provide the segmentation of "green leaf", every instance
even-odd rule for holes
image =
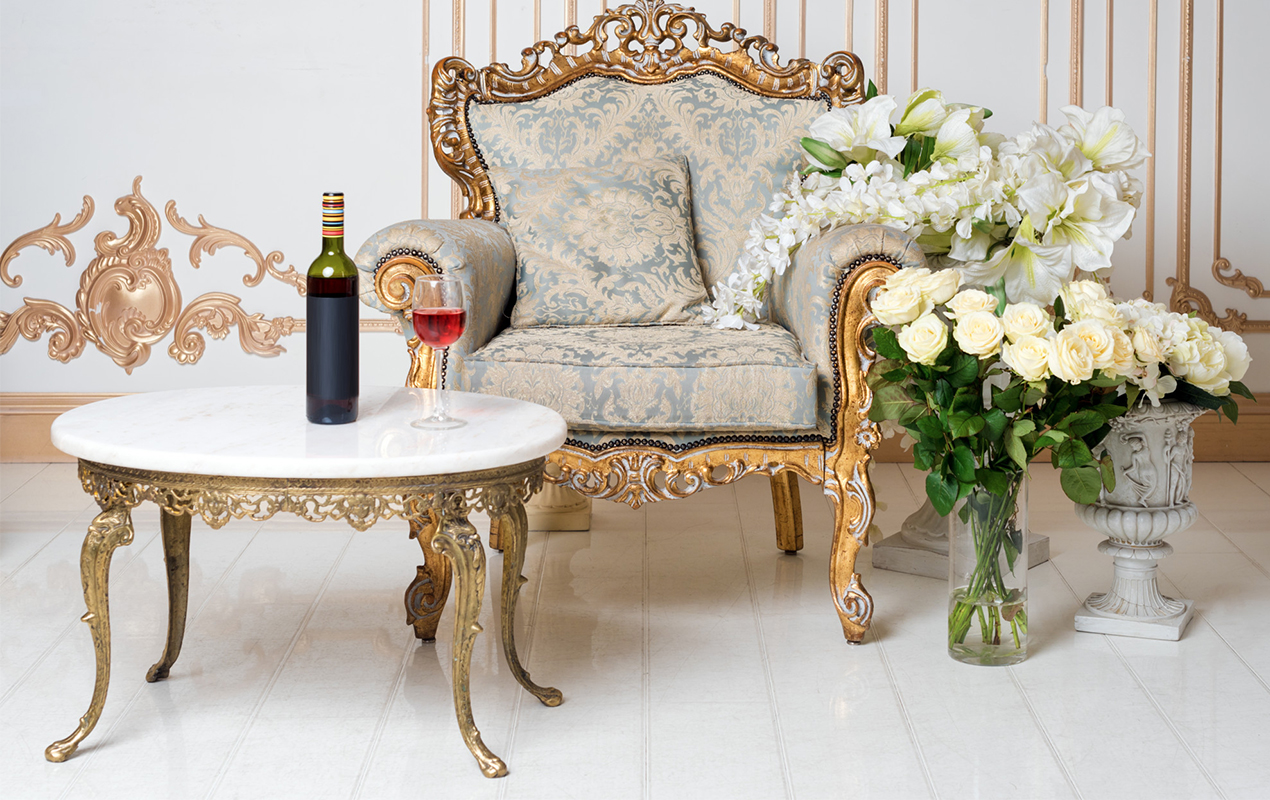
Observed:
[[[916,469],[923,472],[928,472],[932,469],[934,464],[932,451],[929,448],[923,447],[920,443],[913,448],[913,464]]]
[[[942,442],[945,437],[945,430],[937,418],[928,415],[917,420],[917,427],[921,431],[923,440],[933,445],[938,442]]]
[[[1026,435],[1035,431],[1036,427],[1035,423],[1031,420],[1026,419],[1022,419],[1014,422],[1012,430],[1014,436],[1019,437]]]
[[[1056,429],[1051,429],[1039,437],[1033,445],[1037,450],[1057,444],[1070,438],[1067,433]]]
[[[1223,410],[1232,423],[1237,423],[1238,415],[1239,412],[1238,405],[1232,398],[1228,398],[1228,402],[1223,405],[1221,410]]]
[[[1028,457],[1026,448],[1021,439],[1013,429],[1005,438],[1005,448],[1008,455],[1014,463],[1018,465],[1022,470],[1027,470]]]
[[[998,282],[989,287],[985,287],[985,292],[997,298],[998,302],[994,313],[998,316],[1002,316],[1007,304],[1007,297],[1005,287],[1005,279],[1003,276]]]
[[[1202,390],[1183,380],[1179,380],[1175,391],[1170,393],[1169,397],[1191,403],[1206,409],[1213,410],[1218,409],[1226,400],[1219,398],[1206,391]]]
[[[1026,383],[1019,383],[1009,388],[995,393],[993,397],[993,405],[998,408],[1007,413],[1016,413],[1022,406],[1022,394],[1026,387]]]
[[[831,169],[842,169],[851,163],[846,157],[827,144],[811,137],[802,137],[800,141],[802,149],[815,159]]]
[[[1056,331],[1061,331],[1066,322],[1066,318],[1065,307],[1061,296],[1056,296],[1053,302],[1053,306],[1055,314],[1054,326]]]
[[[952,405],[953,395],[953,389],[947,380],[941,379],[936,381],[935,390],[933,395],[936,406],[942,409],[948,409]]]
[[[865,100],[867,101],[872,99],[878,95],[878,90],[872,79],[868,83],[865,96]]]
[[[956,502],[960,487],[958,482],[949,478],[942,476],[938,473],[932,472],[926,477],[926,488],[927,494],[937,512],[942,516],[946,516],[952,509]]]
[[[950,411],[955,412],[964,412],[970,414],[979,413],[983,407],[981,397],[978,392],[972,391],[970,387],[962,387],[956,391],[950,407]]]
[[[999,470],[987,469],[978,469],[975,474],[977,482],[981,484],[987,491],[999,497],[1005,496],[1009,488],[1009,479],[1006,473]]]
[[[1255,402],[1256,399],[1253,393],[1249,390],[1247,386],[1240,381],[1231,381],[1229,387],[1232,394],[1238,395]]]
[[[1006,414],[1000,408],[993,408],[984,413],[983,416],[985,423],[983,431],[986,438],[990,441],[996,441],[1000,439],[1008,422]]]
[[[1094,409],[1085,409],[1062,419],[1055,428],[1066,431],[1072,436],[1081,437],[1098,429],[1105,423],[1105,417]]]
[[[953,357],[946,377],[953,387],[962,387],[970,385],[978,377],[979,361],[975,356],[960,352],[957,352]]]
[[[1097,501],[1101,492],[1102,480],[1099,469],[1091,466],[1062,469],[1060,483],[1066,495],[1076,503],[1091,504]]]
[[[1103,485],[1108,492],[1115,491],[1116,482],[1113,462],[1110,453],[1107,453],[1099,463]]]
[[[985,422],[983,416],[961,413],[956,413],[948,415],[948,425],[949,431],[953,438],[966,438],[974,436],[984,429]]]
[[[902,361],[907,360],[907,356],[898,342],[897,335],[889,328],[880,326],[872,328],[873,346],[878,354],[886,358]]]
[[[949,458],[951,472],[962,482],[974,483],[976,479],[975,458],[970,449],[965,444],[958,444]]]
[[[1094,460],[1091,452],[1081,439],[1072,438],[1058,444],[1054,449],[1054,453],[1057,460],[1057,466],[1064,469],[1069,469],[1081,467],[1087,465]]]
[[[1023,406],[1034,406],[1045,396],[1046,392],[1043,384],[1028,384],[1026,389],[1023,394],[1022,400]]]
[[[900,368],[893,369],[881,375],[883,380],[893,383],[899,383],[907,377],[908,373],[907,369],[902,367]]]

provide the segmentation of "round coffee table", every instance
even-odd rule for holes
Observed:
[[[485,581],[485,552],[468,512],[485,510],[498,526],[504,557],[501,602],[503,650],[512,675],[544,704],[555,707],[563,698],[558,690],[535,685],[519,662],[514,643],[514,611],[521,584],[527,527],[523,503],[541,487],[544,457],[563,444],[567,428],[561,415],[539,405],[486,395],[446,392],[452,415],[469,423],[452,431],[423,431],[408,424],[430,412],[439,392],[424,389],[363,387],[358,422],[335,427],[307,423],[301,387],[266,386],[179,390],[114,398],[78,408],[59,417],[52,427],[52,444],[78,459],[80,480],[102,509],[89,526],[81,554],[81,576],[96,659],[96,681],[90,705],[74,733],[45,749],[49,761],[65,761],[96,725],[104,705],[110,673],[109,570],[112,551],[134,539],[130,510],[146,499],[159,505],[168,582],[169,620],[165,652],[145,677],[152,682],[165,678],[179,655],[183,640],[188,592],[191,519],[196,514],[214,529],[234,518],[266,519],[285,511],[315,522],[341,518],[363,531],[380,519],[404,518],[423,547],[432,596],[444,605],[454,567],[455,599],[453,691],[460,733],[487,777],[506,775],[506,765],[484,745],[470,711],[469,672]]]

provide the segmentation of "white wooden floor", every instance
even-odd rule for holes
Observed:
[[[94,508],[68,465],[0,465],[0,798],[396,798],[754,798],[905,797],[1270,798],[1270,464],[1197,464],[1194,498],[1204,515],[1161,568],[1167,593],[1195,599],[1198,614],[1179,644],[1076,634],[1071,619],[1083,597],[1110,584],[1110,561],[1095,550],[1100,537],[1080,524],[1048,466],[1035,468],[1031,529],[1050,535],[1053,561],[1030,571],[1030,659],[1013,668],[978,668],[952,662],[944,651],[945,583],[870,569],[866,550],[861,571],[877,605],[873,628],[862,647],[845,644],[827,591],[830,511],[821,494],[803,484],[806,549],[794,558],[775,549],[769,491],[764,478],[639,510],[598,503],[592,532],[532,534],[519,620],[521,652],[536,680],[563,689],[565,704],[547,709],[518,689],[501,660],[488,594],[473,666],[474,709],[485,740],[511,767],[507,779],[484,780],[458,736],[450,698],[450,615],[436,645],[419,646],[404,623],[401,596],[421,556],[400,523],[364,531],[291,519],[194,528],[189,624],[183,653],[167,682],[146,685],[143,673],[162,651],[167,602],[156,510],[137,511],[137,540],[115,554],[110,594],[115,666],[105,712],[97,729],[70,762],[47,764],[42,749],[73,729],[91,694],[93,658],[79,581],[78,550]],[[892,533],[917,503],[919,476],[895,464],[876,467],[881,530]],[[501,558],[490,554],[491,586],[498,586]]]

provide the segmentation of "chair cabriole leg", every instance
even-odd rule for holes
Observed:
[[[833,598],[846,639],[853,644],[859,644],[867,631],[873,614],[873,600],[863,585],[859,573],[855,571],[855,561],[863,543],[856,535],[857,520],[848,510],[853,503],[837,499],[831,494],[835,520],[830,567],[830,579]]]
[[[794,554],[804,547],[801,507],[797,475],[789,470],[774,474],[771,479],[771,489],[775,520],[777,547],[789,554]]]

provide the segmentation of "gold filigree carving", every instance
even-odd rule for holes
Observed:
[[[863,68],[857,56],[844,52],[833,53],[819,64],[799,58],[781,65],[775,44],[761,36],[746,36],[746,31],[726,21],[719,29],[712,28],[702,13],[660,0],[641,0],[602,12],[585,32],[574,26],[522,51],[522,65],[517,70],[500,63],[479,69],[459,56],[442,59],[433,70],[431,102],[428,109],[434,153],[441,168],[459,184],[467,203],[459,218],[495,218],[494,193],[467,129],[467,102],[521,102],[545,95],[578,78],[590,75],[616,76],[635,83],[658,84],[683,76],[705,73],[722,75],[757,93],[769,97],[825,97],[835,106],[863,101]]]
[[[301,329],[303,321],[289,317],[265,318],[263,314],[244,311],[239,297],[221,292],[205,293],[184,306],[167,249],[156,247],[162,230],[162,217],[141,192],[141,176],[133,181],[132,193],[116,199],[114,210],[128,221],[128,230],[121,235],[104,230],[93,239],[97,255],[81,273],[75,311],[51,300],[26,298],[22,307],[11,313],[0,311],[0,354],[8,352],[20,335],[33,342],[50,331],[49,356],[65,363],[79,356],[88,340],[128,373],[148,360],[153,346],[175,331],[175,340],[167,350],[180,364],[197,363],[205,349],[205,338],[195,330],[204,328],[213,339],[226,338],[231,327],[238,326],[241,349],[250,354],[269,357],[285,352],[278,339]],[[303,295],[304,279],[293,270],[278,271],[282,256],[277,250],[265,256],[256,246],[237,233],[209,225],[199,216],[200,228],[189,224],[176,213],[174,201],[168,201],[167,216],[177,230],[196,236],[190,252],[191,265],[198,267],[201,255],[225,246],[240,247],[258,267],[257,274],[244,276],[244,284],[255,287],[267,274],[295,286]],[[69,266],[74,262],[75,250],[65,235],[81,229],[92,216],[94,205],[87,196],[80,214],[64,226],[57,215],[50,225],[19,237],[3,251],[4,269],[24,247],[40,246],[52,253],[63,251]],[[22,279],[4,272],[5,283],[16,287]]]
[[[1241,270],[1234,268],[1227,258],[1217,258],[1212,267],[1212,273],[1215,279],[1223,285],[1245,291],[1250,297],[1255,298],[1268,296],[1261,281],[1255,278],[1244,275]],[[1225,274],[1232,270],[1233,274]]]
[[[591,498],[613,500],[637,508],[649,502],[687,497],[706,488],[730,484],[749,474],[760,473],[771,475],[789,469],[816,485],[823,482],[823,446],[817,442],[798,445],[759,444],[751,445],[708,445],[677,454],[650,447],[635,446],[615,448],[598,454],[567,445],[549,456],[548,481],[565,486]]]
[[[198,217],[199,226],[192,225],[178,214],[175,200],[169,200],[165,206],[165,215],[170,224],[178,231],[196,237],[189,251],[189,262],[195,268],[200,268],[202,253],[213,255],[220,247],[238,247],[257,267],[256,273],[244,275],[243,284],[249,287],[258,286],[266,275],[293,286],[302,297],[307,293],[306,276],[297,272],[294,266],[290,266],[285,271],[277,269],[284,259],[283,253],[276,250],[264,255],[256,245],[238,233],[208,224],[201,213]]]
[[[94,205],[90,196],[84,196],[82,209],[68,224],[60,225],[61,214],[56,212],[53,219],[48,225],[17,237],[0,255],[0,281],[11,287],[21,286],[22,276],[10,275],[8,266],[19,254],[21,250],[33,246],[40,247],[52,255],[60,251],[64,254],[66,266],[73,266],[76,256],[75,249],[66,236],[83,228],[93,216]]]

